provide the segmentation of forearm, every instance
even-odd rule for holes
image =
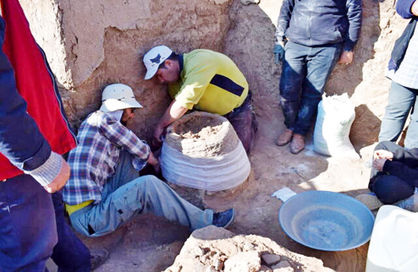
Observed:
[[[179,104],[176,100],[173,100],[173,101],[170,105],[166,110],[164,114],[159,121],[157,126],[160,128],[164,128],[166,127],[175,121],[181,118],[188,110],[189,109],[185,108]]]

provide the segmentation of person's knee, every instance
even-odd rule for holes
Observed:
[[[153,175],[145,175],[140,177],[136,180],[141,183],[147,188],[153,188],[151,187],[157,188],[163,186],[167,186],[165,183],[155,176]]]
[[[414,188],[402,180],[394,176],[388,175],[384,175],[377,178],[372,187],[373,191],[381,202],[385,204],[392,204],[408,197],[414,193]]]

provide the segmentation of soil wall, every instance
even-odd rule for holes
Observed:
[[[281,66],[274,63],[272,54],[275,26],[282,1],[264,0],[258,5],[242,5],[239,0],[140,0],[52,0],[48,1],[32,0],[22,0],[21,3],[25,11],[36,39],[46,52],[48,59],[60,85],[66,111],[72,124],[77,127],[86,115],[99,107],[101,90],[109,83],[120,82],[128,84],[134,88],[137,98],[144,106],[130,126],[142,137],[148,138],[155,124],[169,102],[165,89],[150,81],[142,80],[145,70],[140,60],[145,51],[155,45],[166,44],[179,53],[198,48],[208,48],[226,53],[236,62],[246,76],[254,93],[256,112],[259,118],[282,118],[278,105],[278,82]],[[356,108],[356,118],[352,129],[351,138],[357,149],[376,141],[387,98],[390,81],[384,78],[385,69],[394,41],[401,33],[406,22],[395,13],[392,0],[380,1],[363,1],[363,25],[360,40],[355,49],[355,59],[353,64],[348,66],[337,65],[326,88],[326,94],[339,94],[347,92]]]

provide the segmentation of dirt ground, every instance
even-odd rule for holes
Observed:
[[[347,68],[337,67],[329,82],[330,93],[340,93],[357,88],[359,90],[353,96],[357,102],[356,109],[357,116],[352,140],[362,158],[358,160],[347,160],[328,158],[315,153],[309,139],[306,150],[297,155],[292,155],[289,151],[288,146],[278,147],[275,143],[276,138],[284,129],[282,113],[278,105],[277,82],[279,70],[271,61],[274,28],[271,22],[277,18],[278,11],[276,2],[272,0],[261,1],[262,10],[255,6],[241,8],[239,2],[235,1],[229,15],[234,21],[224,47],[226,54],[230,55],[243,71],[255,91],[254,98],[259,128],[254,148],[250,155],[252,173],[248,181],[232,192],[207,195],[197,190],[175,189],[183,196],[199,206],[219,210],[234,207],[237,212],[235,221],[228,229],[237,234],[254,234],[270,238],[280,245],[294,252],[322,260],[324,266],[337,271],[364,271],[366,262],[368,243],[356,249],[340,252],[324,252],[307,248],[291,240],[282,230],[278,221],[278,212],[282,202],[270,195],[285,186],[296,192],[311,190],[324,190],[344,193],[353,196],[366,191],[370,169],[369,163],[380,121],[381,113],[386,100],[385,96],[376,94],[375,88],[381,93],[386,92],[388,83],[383,79],[383,72],[389,51],[387,45],[398,28],[395,20],[384,19],[394,15],[393,9],[388,1],[364,1],[364,16],[363,39],[359,43],[355,63]],[[83,241],[92,249],[105,247],[110,253],[110,259],[95,271],[101,272],[161,271],[171,265],[190,233],[188,229],[179,225],[151,215],[140,215],[116,232],[101,238],[87,239],[82,237]],[[255,39],[259,42],[260,50],[252,46]],[[269,62],[262,62],[257,60],[269,58]],[[378,21],[384,21],[378,30]],[[54,265],[50,262],[49,266],[54,272]],[[240,58],[241,54],[252,58]],[[252,39],[243,39],[249,35]],[[159,104],[163,109],[166,105]]]
[[[237,210],[236,221],[228,228],[233,232],[239,234],[255,234],[269,238],[290,250],[304,255],[321,259],[326,267],[339,271],[364,271],[365,267],[368,243],[356,249],[340,252],[324,252],[307,248],[291,240],[283,231],[278,222],[278,212],[281,205],[281,201],[271,196],[273,192],[286,186],[296,192],[300,192],[308,190],[325,190],[345,193],[352,196],[364,191],[367,186],[369,171],[367,162],[373,146],[361,149],[362,159],[355,161],[327,158],[313,152],[309,142],[306,150],[297,155],[293,155],[288,151],[288,146],[278,147],[274,143],[277,136],[284,128],[281,111],[277,105],[267,112],[259,111],[257,115],[259,123],[259,128],[255,146],[250,157],[253,171],[248,181],[232,192],[209,195],[205,195],[196,190],[187,190],[180,188],[176,188],[183,196],[200,206],[206,206],[219,211],[233,206]],[[110,271],[114,272],[121,271],[125,272],[136,271],[162,271],[173,263],[183,244],[190,234],[188,229],[179,225],[151,215],[139,215],[133,221],[112,234],[101,238],[90,239],[82,238],[85,243],[92,249],[104,247],[110,251],[110,259],[95,271],[101,272]]]

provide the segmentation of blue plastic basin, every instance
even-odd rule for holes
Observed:
[[[282,228],[288,236],[297,242],[311,248],[326,251],[340,251],[352,249],[361,246],[369,240],[372,232],[374,221],[374,217],[370,210],[361,202],[349,196],[339,193],[324,191],[307,191],[296,195],[288,199],[281,207],[279,213],[279,222]]]

